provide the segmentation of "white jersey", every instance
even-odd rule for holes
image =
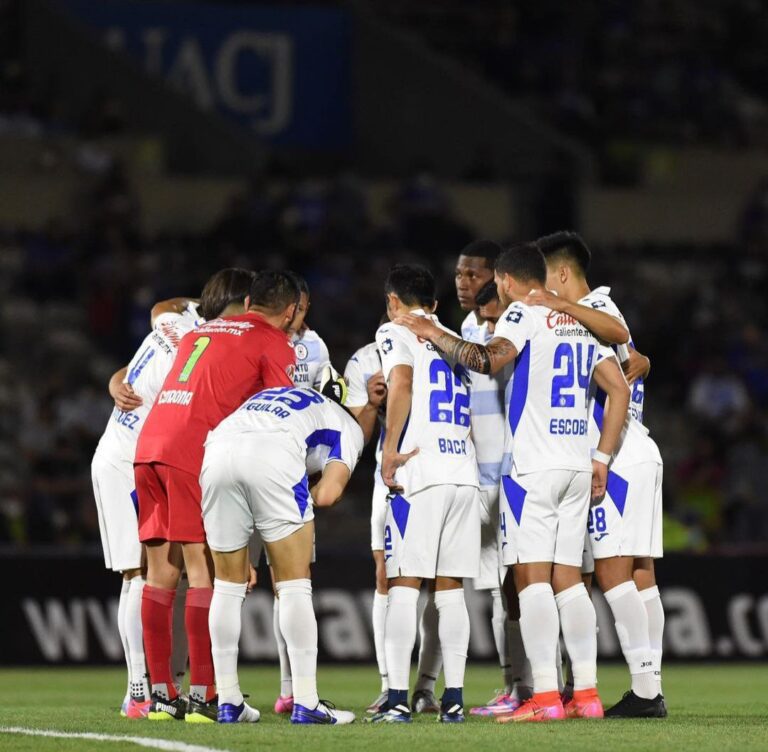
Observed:
[[[595,289],[581,299],[579,303],[607,313],[621,321],[629,332],[626,321],[610,295],[610,287],[603,286]],[[640,378],[633,383],[629,409],[629,414],[642,424],[644,409],[644,380]],[[619,345],[614,347],[619,360],[623,362],[629,358],[629,350],[627,345]],[[630,333],[629,343],[634,347]],[[598,443],[593,435],[594,446]]]
[[[376,342],[372,342],[357,350],[350,359],[343,374],[349,388],[345,405],[351,408],[363,407],[368,404],[367,381],[376,373],[382,369],[382,362],[378,352]],[[376,446],[376,467],[374,478],[376,483],[382,484],[381,471],[382,448],[384,436],[384,411],[380,408],[379,413],[380,434]]]
[[[588,425],[589,410],[588,393],[594,369],[602,359],[614,356],[612,349],[601,345],[589,331],[570,316],[542,306],[531,307],[519,302],[511,304],[496,324],[494,336],[508,339],[518,351],[513,377],[508,384],[506,398],[507,416],[503,473],[509,474],[513,466],[518,475],[549,470],[591,471]]]
[[[295,386],[304,387],[318,388],[324,366],[330,365],[329,351],[324,342],[314,330],[306,329],[301,335],[294,338],[293,342],[296,358],[296,364],[294,380]]]
[[[304,458],[309,475],[321,470],[327,463],[335,461],[342,462],[353,472],[363,448],[363,432],[355,419],[339,405],[312,389],[295,387],[280,387],[262,391],[252,396],[237,410],[225,419],[208,435],[205,447],[245,434],[265,435],[266,442],[270,433],[288,433],[294,440],[298,450]]]
[[[139,434],[169,371],[175,358],[179,342],[184,335],[205,321],[198,315],[196,305],[192,305],[182,313],[164,313],[157,317],[152,331],[144,340],[129,363],[125,380],[143,400],[143,404],[129,412],[124,412],[115,407],[96,451],[102,458],[114,464],[133,463]]]
[[[466,370],[462,366],[450,364],[431,343],[420,340],[404,326],[387,323],[377,330],[376,341],[382,360],[384,377],[388,379],[393,368],[399,364],[413,368],[413,379],[411,409],[398,443],[399,452],[407,453],[418,447],[420,451],[397,471],[397,480],[404,489],[404,495],[412,494],[431,486],[444,484],[478,486],[476,455],[470,431],[468,380]],[[446,331],[452,333],[440,324],[436,317],[429,314],[429,318]],[[412,313],[423,316],[428,315],[418,308]]]
[[[476,452],[480,487],[497,487],[500,481],[502,461],[504,452],[505,400],[505,389],[511,375],[511,368],[505,368],[494,376],[468,371],[470,382],[470,413],[472,437]],[[487,322],[480,324],[473,311],[466,318],[461,328],[463,339],[486,346],[495,335],[489,332]]]

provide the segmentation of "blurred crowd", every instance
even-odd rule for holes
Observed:
[[[598,147],[613,139],[637,139],[670,143],[712,143],[737,147],[766,143],[768,81],[765,42],[768,31],[768,15],[761,0],[638,0],[629,3],[624,0],[540,0],[534,3],[485,0],[466,3],[455,0],[423,0],[417,4],[405,0],[377,1],[373,4],[397,23],[426,37],[438,49],[456,58],[506,89],[515,98],[534,106],[558,128]]]
[[[113,371],[127,362],[149,327],[149,309],[156,300],[198,292],[207,276],[222,266],[292,267],[306,276],[311,290],[310,324],[326,340],[336,367],[341,370],[355,349],[371,340],[385,307],[381,285],[389,266],[399,260],[417,260],[431,266],[439,280],[440,316],[456,328],[463,317],[454,297],[453,266],[460,250],[476,233],[459,220],[447,194],[428,172],[416,172],[392,191],[387,221],[375,225],[370,219],[366,184],[352,174],[341,174],[329,182],[287,181],[278,196],[256,177],[235,194],[210,231],[199,236],[147,237],[141,232],[141,200],[118,164],[87,186],[79,214],[54,221],[38,233],[0,231],[0,541],[19,545],[95,543],[99,534],[90,483],[90,458],[111,411],[106,382]],[[768,500],[761,489],[761,470],[768,462],[768,350],[761,322],[768,320],[764,287],[768,281],[768,246],[765,235],[767,208],[756,198],[744,217],[753,241],[728,247],[594,247],[593,285],[610,284],[629,322],[637,346],[654,364],[646,386],[647,422],[665,457],[665,497],[668,548],[688,550],[754,545],[768,539]],[[357,473],[348,499],[322,521],[324,542],[365,547],[372,462],[370,457]]]

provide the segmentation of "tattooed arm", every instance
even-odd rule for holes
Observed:
[[[505,338],[498,337],[493,339],[486,345],[471,343],[445,331],[425,317],[408,314],[395,319],[394,323],[405,326],[418,337],[429,341],[449,358],[471,370],[485,374],[495,374],[516,358],[518,352],[514,345]]]

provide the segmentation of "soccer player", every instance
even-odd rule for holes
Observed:
[[[655,581],[653,559],[662,555],[662,500],[661,496],[663,465],[659,450],[642,425],[644,393],[643,382],[650,366],[648,359],[635,351],[630,339],[630,350],[639,362],[639,375],[632,380],[632,400],[621,442],[610,464],[606,498],[590,510],[588,530],[597,578],[614,616],[617,632],[631,675],[631,689],[618,704],[606,712],[606,717],[666,717],[666,709],[660,683],[660,663],[664,616]],[[571,232],[560,232],[537,241],[547,260],[547,287],[558,295],[546,297],[554,306],[569,310],[578,321],[597,310],[626,325],[623,316],[610,296],[610,288],[604,287],[590,290],[586,277],[592,255],[581,237]],[[592,397],[592,418],[589,425],[592,447],[597,445],[606,395],[598,390]],[[609,339],[610,334],[593,327],[593,331]]]
[[[258,722],[260,713],[245,703],[237,673],[238,644],[241,628],[241,613],[248,583],[248,542],[254,529],[258,529],[267,549],[280,602],[280,630],[286,641],[293,680],[294,703],[290,720],[295,724],[352,724],[355,715],[320,700],[317,689],[317,625],[312,603],[312,587],[309,572],[314,542],[314,507],[330,507],[339,500],[363,449],[363,433],[356,420],[337,403],[309,388],[273,388],[255,394],[208,436],[201,475],[204,524],[214,560],[216,578],[210,614],[210,626],[219,699],[218,718],[220,723]],[[308,479],[308,473],[322,472],[318,481]]]
[[[446,688],[441,700],[441,722],[464,722],[463,687],[469,636],[469,619],[464,597],[463,578],[477,576],[479,569],[480,523],[476,458],[469,427],[469,397],[464,370],[437,352],[431,344],[416,337],[404,327],[393,323],[380,326],[376,338],[388,387],[386,426],[382,459],[382,479],[394,493],[387,510],[384,545],[389,591],[385,633],[386,664],[389,676],[388,709],[372,717],[375,722],[411,722],[412,716],[408,701],[410,659],[416,636],[418,595],[423,580],[433,580]],[[427,321],[435,330],[448,333],[431,313],[435,304],[435,282],[428,270],[416,265],[398,265],[392,268],[385,283],[388,315],[392,320],[404,314]]]
[[[209,322],[181,339],[177,356],[139,437],[134,466],[139,504],[139,534],[147,549],[148,574],[142,600],[142,616],[147,662],[152,682],[152,707],[147,716],[152,720],[182,719],[197,723],[216,722],[217,712],[208,620],[212,589],[212,567],[202,522],[199,477],[206,435],[250,395],[267,387],[291,386],[296,360],[287,334],[296,316],[301,291],[293,277],[283,272],[262,272],[255,275],[245,302],[246,313]],[[169,663],[171,608],[183,561],[189,580],[185,614],[190,660],[190,695],[187,707],[173,685]]]
[[[486,345],[467,342],[438,329],[423,317],[401,316],[396,320],[465,366],[481,373],[496,373],[514,361],[515,371],[509,386],[502,485],[504,501],[500,520],[504,563],[513,566],[520,605],[520,623],[525,649],[533,675],[534,695],[510,715],[499,717],[499,722],[558,720],[565,718],[557,682],[556,653],[560,628],[572,659],[575,683],[574,716],[601,717],[603,712],[596,688],[596,615],[581,577],[581,562],[590,498],[600,499],[605,492],[608,460],[618,443],[629,402],[629,389],[611,350],[600,345],[587,329],[545,307],[529,307],[521,302],[531,290],[546,286],[546,265],[540,250],[530,242],[507,250],[497,259],[495,272],[499,296],[508,308],[495,327],[494,338]],[[600,442],[590,465],[587,430],[589,385],[592,379],[609,395]]]
[[[504,449],[503,440],[505,420],[505,390],[513,369],[509,366],[493,376],[470,371],[470,414],[473,440],[476,449],[479,475],[481,508],[481,547],[480,576],[473,581],[475,590],[490,590],[492,599],[492,628],[505,686],[487,705],[470,709],[472,715],[495,716],[510,714],[531,694],[530,667],[527,663],[519,625],[519,609],[512,576],[501,560],[499,533],[499,492]],[[492,279],[476,293],[475,302],[477,307],[476,318],[483,322],[479,327],[463,327],[462,331],[469,331],[466,340],[486,344],[493,339],[496,325],[505,308],[498,297],[496,282]]]
[[[146,718],[150,703],[147,682],[141,619],[141,599],[144,586],[142,545],[139,540],[136,497],[133,464],[139,433],[172,364],[181,337],[204,322],[205,317],[214,318],[221,314],[242,312],[244,299],[249,290],[252,273],[242,269],[224,269],[212,276],[203,289],[199,307],[193,299],[177,298],[157,303],[152,310],[152,330],[142,342],[127,367],[116,372],[110,381],[110,393],[117,403],[95,453],[92,464],[92,478],[106,568],[124,574],[118,610],[118,627],[125,652],[129,673],[128,695],[121,712],[131,719]]]
[[[381,360],[376,343],[372,342],[356,351],[347,364],[344,376],[348,386],[348,395],[345,405],[361,423],[368,441],[378,423],[382,429],[377,444],[371,514],[371,548],[376,570],[375,590],[372,606],[372,622],[375,652],[381,680],[380,693],[367,709],[367,713],[376,714],[384,709],[388,698],[388,681],[384,640],[388,598],[388,592],[384,548],[384,542],[388,489],[381,478],[381,459],[384,434],[384,400],[386,396],[386,385],[381,368]],[[420,644],[417,672],[417,679],[412,698],[412,709],[417,713],[438,713],[441,707],[434,694],[434,687],[442,666],[442,659],[437,631],[437,613],[434,602],[434,593],[429,593],[419,622]]]
[[[320,388],[322,375],[325,369],[331,365],[327,346],[317,333],[306,325],[305,318],[310,306],[310,296],[308,284],[303,277],[293,272],[289,272],[300,289],[300,297],[296,316],[289,332],[291,336],[296,357],[296,369],[293,380],[297,386]],[[273,604],[273,631],[278,650],[280,674],[280,691],[274,705],[275,712],[279,714],[291,714],[293,707],[293,696],[291,670],[286,643],[279,629],[279,599],[275,593]],[[251,547],[252,563],[257,566],[263,547],[257,533]]]

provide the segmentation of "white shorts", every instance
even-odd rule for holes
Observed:
[[[133,465],[127,462],[123,470],[96,454],[93,459],[91,467],[93,487],[97,510],[101,538],[106,568],[118,572],[140,568],[142,564],[142,546],[139,540],[137,506]]]
[[[549,562],[581,568],[584,548],[584,533],[589,508],[591,489],[591,473],[586,471],[552,470],[518,475],[513,467],[511,476],[502,476],[503,499],[500,504],[500,519],[503,563],[508,566],[520,563]]]
[[[622,556],[659,558],[663,556],[662,525],[662,492],[663,466],[653,461],[609,471],[606,495],[600,503],[590,509],[587,528],[594,559],[600,559]]]
[[[477,488],[470,486],[438,485],[424,489],[405,498],[400,495],[392,496],[387,509],[385,531],[385,560],[388,578],[401,576],[431,579],[440,576],[459,578],[476,578],[479,573],[480,545],[480,513]]]
[[[585,535],[584,547],[581,570],[582,575],[593,574],[595,569],[594,558],[589,534],[588,531]]]
[[[474,590],[488,590],[498,588],[502,585],[507,571],[501,560],[500,550],[499,519],[499,486],[493,487],[481,487],[479,490],[481,525],[480,574],[473,582]]]
[[[289,536],[314,518],[312,503],[304,459],[294,439],[286,433],[272,432],[267,439],[263,434],[240,436],[234,440],[220,441],[206,447],[200,479],[202,491],[202,513],[208,544],[214,551],[231,552],[247,546],[254,530],[258,530],[262,539],[267,542],[273,542]]]
[[[375,483],[373,489],[371,515],[371,550],[378,551],[384,550],[384,534],[388,502],[387,498],[390,492],[387,486],[380,483]]]

